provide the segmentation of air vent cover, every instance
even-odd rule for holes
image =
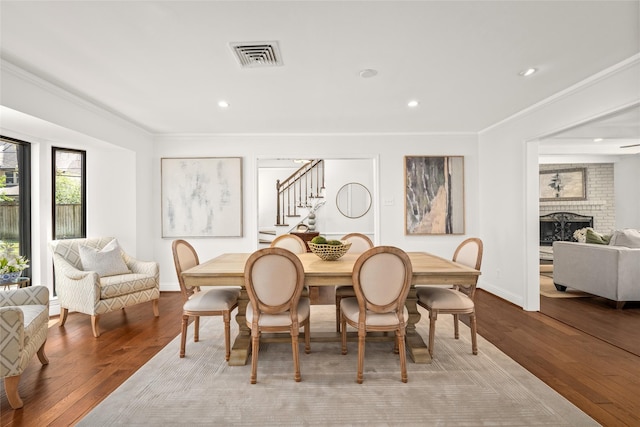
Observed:
[[[242,68],[249,68],[264,67],[279,66],[283,64],[277,42],[254,42],[250,43],[244,42],[239,43],[229,43],[235,54]]]

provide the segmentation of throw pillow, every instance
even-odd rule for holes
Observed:
[[[596,244],[601,244],[608,245],[610,241],[611,237],[612,236],[606,235],[604,235],[595,231],[591,229],[587,229],[586,234],[585,242],[587,243]]]
[[[84,271],[96,271],[100,277],[112,276],[114,275],[131,273],[122,257],[121,250],[115,238],[100,250],[84,245],[79,245],[79,253]]]
[[[629,248],[640,248],[640,230],[630,229],[624,229],[615,231],[611,239],[610,244],[611,245],[628,247]]]

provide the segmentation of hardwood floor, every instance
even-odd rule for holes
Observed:
[[[9,407],[3,387],[0,399],[0,426],[62,426],[73,425],[145,363],[180,332],[181,294],[162,292],[160,300],[160,318],[153,318],[151,304],[144,304],[108,314],[101,318],[102,335],[97,339],[92,337],[89,316],[74,313],[70,314],[64,328],[59,328],[55,323],[50,329],[45,349],[51,363],[44,368],[34,357],[20,382],[20,393],[25,405],[23,409],[14,411]],[[478,330],[480,334],[600,423],[606,426],[640,426],[640,357],[538,312],[527,312],[480,289],[477,294]],[[640,314],[635,310],[636,317],[625,309],[621,312],[614,310],[608,314],[615,316],[623,315],[637,320]],[[582,323],[599,322],[590,316],[576,315]],[[637,326],[628,339],[639,339]]]

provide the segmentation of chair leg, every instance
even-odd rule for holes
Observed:
[[[225,335],[225,360],[229,362],[230,356],[230,312],[228,311],[224,311],[223,314],[224,327]]]
[[[305,353],[308,354],[311,352],[310,347],[310,321],[311,320],[307,319],[304,325],[304,329],[305,349]]]
[[[453,314],[454,332],[454,339],[459,339],[459,325],[458,323],[459,319],[459,315],[457,314]]]
[[[256,384],[257,378],[257,373],[258,355],[259,349],[260,331],[252,332],[252,362],[250,384]]]
[[[46,339],[38,350],[37,353],[38,358],[42,365],[47,365],[49,362],[44,350],[46,341]]]
[[[478,354],[477,341],[477,329],[476,318],[475,313],[471,313],[469,317],[470,319],[470,325],[472,344],[472,354],[476,355]]]
[[[336,332],[341,332],[341,319],[340,312],[341,314],[340,304],[342,297],[336,294],[335,298],[336,310]]]
[[[184,358],[185,356],[186,342],[187,328],[189,319],[189,315],[183,315],[182,318],[181,332],[181,336],[180,355],[179,353],[180,358]]]
[[[347,353],[347,337],[346,324],[346,320],[342,314],[342,312],[340,312],[341,320],[341,331],[342,351],[342,355],[346,355]]]
[[[159,317],[159,299],[154,299],[152,302],[154,317]]]
[[[19,395],[18,388],[19,382],[22,375],[15,375],[17,376],[5,377],[4,380],[5,389],[10,406],[14,409],[18,409],[23,407],[23,402]]]
[[[60,327],[64,325],[67,319],[68,311],[68,309],[66,308],[61,307],[60,309],[60,313],[59,324]]]
[[[358,358],[357,379],[357,383],[362,385],[363,381],[363,369],[364,361],[365,343],[366,331],[359,329],[358,334]]]
[[[91,318],[91,322],[93,334],[96,338],[100,336],[100,331],[98,321],[99,323],[99,315],[92,315]]]
[[[433,357],[433,350],[435,339],[434,341],[435,333],[435,326],[437,318],[437,312],[433,310],[430,310],[429,313],[430,324],[429,325],[429,342],[428,346],[429,346],[428,350],[431,357]]]
[[[199,322],[200,318],[199,316],[195,316],[194,323],[194,342],[198,342],[199,340]]]
[[[299,360],[299,346],[298,348],[299,342],[298,331],[293,331],[292,329],[291,334],[292,350],[293,354],[294,370],[294,379],[297,383],[301,381],[300,367]]]
[[[401,373],[401,381],[406,384],[408,381],[406,363],[405,337],[405,330],[397,330],[396,333],[397,337],[396,341],[399,348],[400,363]]]

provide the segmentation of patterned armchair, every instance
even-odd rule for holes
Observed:
[[[100,315],[140,303],[152,301],[154,316],[159,317],[159,267],[157,263],[136,260],[128,255],[115,244],[115,250],[119,252],[126,267],[120,274],[112,274],[83,268],[81,250],[88,248],[99,253],[113,244],[114,238],[110,237],[58,240],[52,241],[50,245],[53,256],[56,290],[61,309],[59,326],[63,326],[69,310],[81,312],[91,316],[93,335],[97,338],[100,334],[98,322]]]
[[[49,311],[49,290],[44,286],[33,286],[0,292],[0,372],[5,384],[5,389],[10,406],[15,409],[21,408],[23,404],[18,392],[18,387],[21,376],[34,354],[38,355],[40,362],[44,365],[48,364],[48,360],[44,352],[44,345],[47,338]]]

